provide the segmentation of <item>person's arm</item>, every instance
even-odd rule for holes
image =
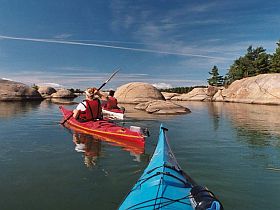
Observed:
[[[73,117],[76,119],[78,119],[80,112],[80,111],[84,111],[86,108],[85,104],[82,102],[80,103],[79,103],[77,107],[75,107],[77,108],[73,110]]]
[[[78,119],[80,112],[80,110],[74,109],[73,112],[73,117],[76,119]]]

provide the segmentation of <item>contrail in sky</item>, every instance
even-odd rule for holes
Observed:
[[[100,44],[92,43],[76,42],[72,41],[68,41],[49,39],[40,39],[34,38],[18,37],[8,36],[0,35],[0,39],[16,40],[25,41],[37,42],[50,43],[62,44],[75,45],[90,46],[95,47],[108,48],[117,49],[134,51],[143,52],[153,53],[164,54],[172,55],[187,56],[204,58],[211,59],[216,59],[227,60],[227,58],[210,56],[196,54],[186,53],[175,52],[161,51],[149,49],[133,48],[129,47],[125,47],[110,45]]]

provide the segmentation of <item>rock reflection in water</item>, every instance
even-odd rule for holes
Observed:
[[[21,115],[27,112],[33,111],[36,109],[38,109],[41,103],[41,101],[15,101],[11,102],[0,102],[0,118],[11,118],[15,116]]]
[[[207,104],[208,112],[212,117],[213,121],[214,130],[218,130],[219,126],[220,118],[221,118],[222,108],[221,106],[217,105],[217,103],[205,102]]]
[[[218,130],[223,122],[224,119],[228,119],[231,123],[233,127],[238,133],[239,136],[244,136],[248,144],[261,146],[268,145],[280,147],[280,143],[279,139],[280,135],[280,106],[272,105],[247,104],[237,103],[214,102],[181,102],[182,105],[185,105],[195,112],[203,112],[207,106],[208,115],[212,116],[214,130]]]
[[[232,103],[225,103],[224,108],[226,115],[230,118],[240,135],[250,137],[247,140],[249,144],[257,145],[262,146],[260,145],[265,145],[280,146],[280,141],[271,137],[280,137],[280,110],[279,106],[265,105],[242,104]]]
[[[72,99],[66,98],[52,98],[48,100],[51,101],[53,103],[60,105],[72,105],[77,104],[79,103],[73,100],[75,99],[70,98]]]
[[[280,137],[280,106],[264,105],[241,104],[229,103],[225,103],[224,105],[224,109],[227,115],[231,118],[235,125],[239,127],[246,128],[249,130],[253,130],[258,131],[265,133],[275,135],[279,135]]]
[[[239,136],[246,136],[247,143],[253,145],[266,146],[264,145],[280,146],[279,140],[272,138],[275,137],[280,138],[280,110],[279,106],[265,105],[248,104],[234,103],[210,103],[207,105],[209,114],[213,116],[214,126],[217,130],[219,123],[219,118],[223,115],[231,121],[234,127],[237,131]]]

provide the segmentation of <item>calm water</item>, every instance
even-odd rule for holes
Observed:
[[[124,122],[125,126],[135,125],[149,128],[151,135],[146,141],[145,152],[139,155],[106,142],[92,139],[92,137],[74,133],[58,124],[61,118],[57,104],[45,101],[28,103],[0,103],[0,193],[1,197],[0,204],[1,209],[97,209],[116,209],[121,201],[141,174],[147,164],[156,144],[159,126],[162,122],[169,128],[168,135],[170,144],[181,167],[201,185],[205,185],[217,195],[223,203],[225,209],[280,209],[280,106],[247,105],[243,104],[186,102],[182,103],[192,110],[191,114],[172,117],[158,117],[142,114],[135,114],[128,106],[128,119]],[[83,149],[87,149],[87,154],[79,151]]]

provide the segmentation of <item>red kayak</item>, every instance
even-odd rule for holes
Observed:
[[[68,125],[75,130],[90,134],[101,139],[102,140],[108,141],[119,145],[124,144],[125,147],[129,144],[134,147],[136,147],[135,146],[144,148],[145,142],[145,135],[138,130],[135,130],[135,126],[131,126],[132,129],[127,128],[119,126],[112,122],[105,120],[82,122],[77,121],[75,118],[71,117],[67,122]],[[67,109],[62,106],[59,107],[63,115],[63,119],[65,120],[66,119],[72,114],[72,110]]]

